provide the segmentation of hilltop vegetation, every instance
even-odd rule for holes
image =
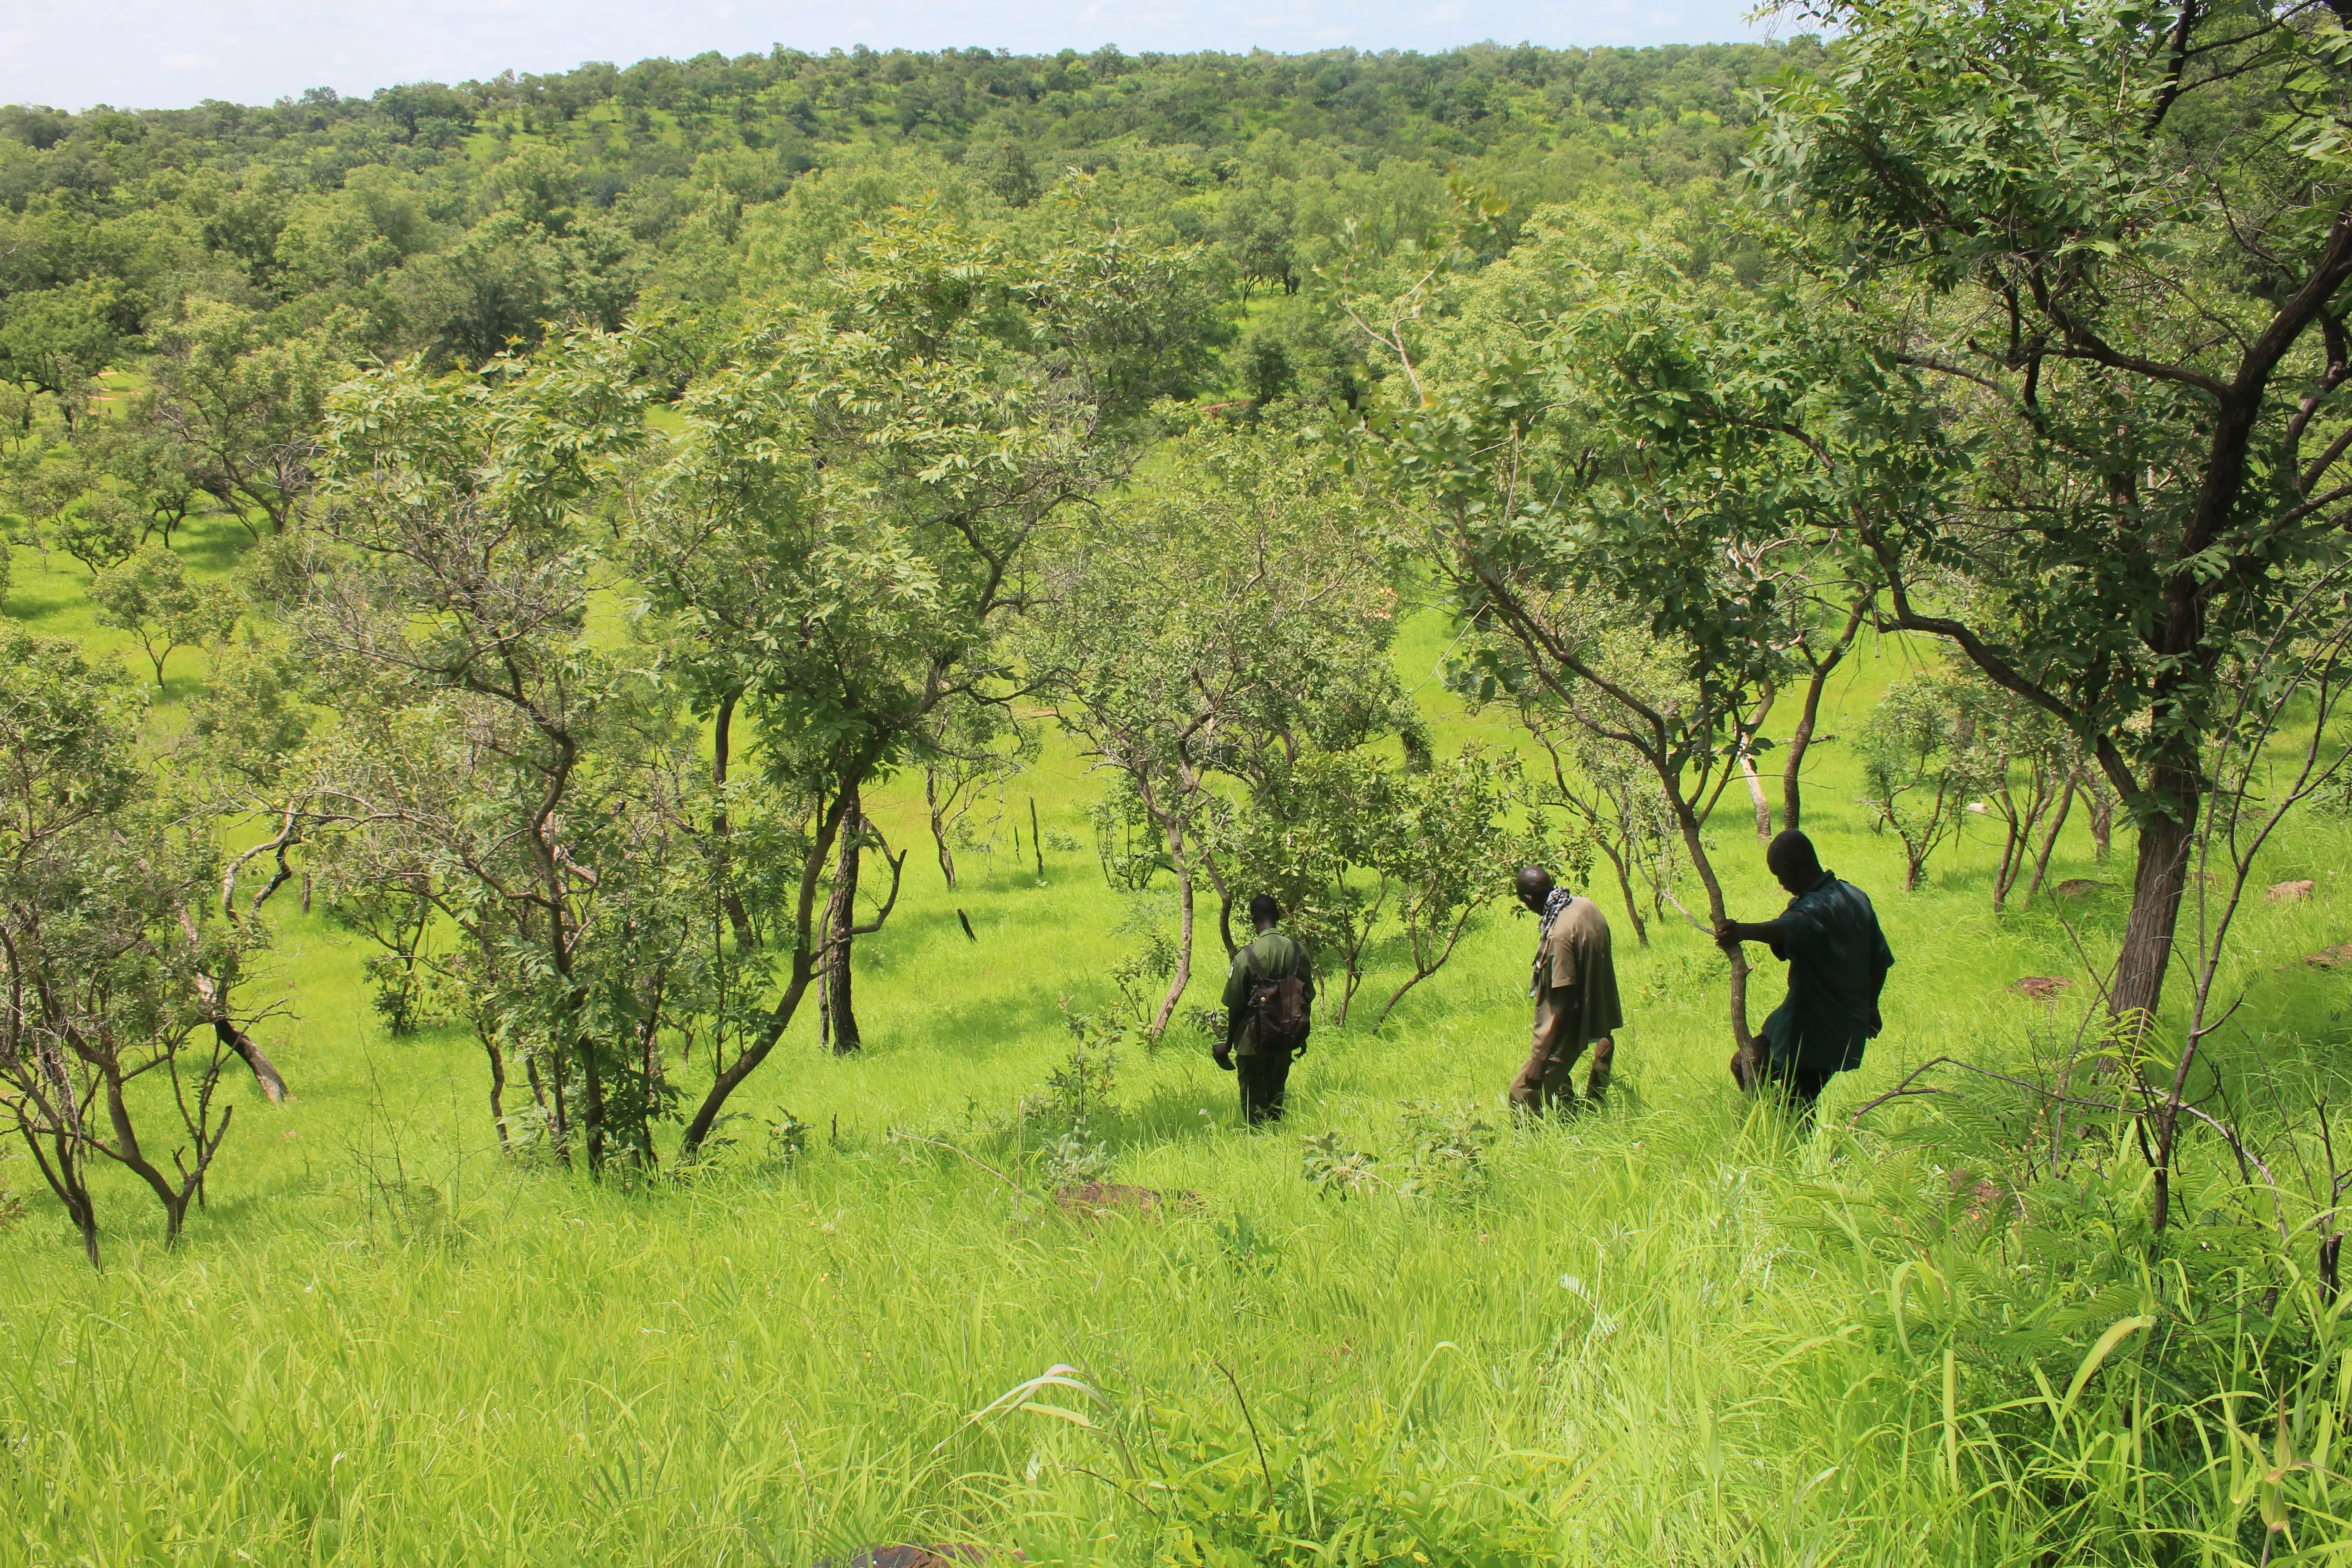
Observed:
[[[635,310],[661,307],[698,321],[812,271],[845,225],[919,195],[961,218],[1015,228],[1038,194],[1072,169],[1093,175],[1094,200],[1143,238],[1206,245],[1225,287],[1296,293],[1354,225],[1374,245],[1424,244],[1448,222],[1447,172],[1497,185],[1517,212],[1599,188],[1642,205],[1735,173],[1760,79],[1819,51],[1801,43],[1643,50],[1474,49],[1435,56],[1076,56],[1012,58],[982,51],[717,57],[385,89],[364,100],[320,90],[268,107],[62,113],[19,105],[0,111],[0,357],[20,386],[59,394],[221,305],[250,315],[261,340],[314,339],[348,360],[423,353],[437,364],[477,362],[562,322],[615,327]]]

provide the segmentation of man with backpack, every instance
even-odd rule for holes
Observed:
[[[1539,933],[1529,993],[1536,1005],[1531,1053],[1509,1088],[1511,1105],[1538,1114],[1557,1104],[1573,1106],[1577,1100],[1571,1076],[1588,1046],[1594,1052],[1586,1087],[1587,1097],[1597,1104],[1605,1091],[1613,1062],[1613,1030],[1623,1024],[1606,917],[1592,900],[1555,886],[1548,870],[1530,865],[1518,871],[1516,890],[1522,904],[1539,918]]]
[[[1229,1016],[1226,1040],[1213,1055],[1219,1068],[1236,1072],[1244,1116],[1253,1125],[1282,1119],[1287,1076],[1293,1060],[1306,1049],[1315,986],[1307,952],[1300,943],[1276,928],[1282,910],[1271,895],[1259,894],[1251,900],[1249,912],[1257,935],[1235,952],[1223,998]]]

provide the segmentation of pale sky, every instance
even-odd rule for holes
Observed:
[[[0,0],[0,102],[26,101],[78,110],[103,101],[121,107],[185,107],[208,98],[261,104],[320,85],[354,96],[407,80],[486,79],[503,69],[550,72],[597,58],[625,65],[650,56],[763,50],[776,43],[817,52],[833,47],[1002,47],[1025,53],[1115,44],[1126,51],[1265,48],[1286,53],[1332,47],[1433,50],[1480,40],[1582,46],[1725,41],[1762,36],[1745,20],[1753,0],[868,0],[758,4],[739,0]]]

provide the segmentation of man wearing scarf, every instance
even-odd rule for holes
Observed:
[[[1585,1094],[1597,1103],[1605,1091],[1613,1061],[1613,1030],[1623,1024],[1606,918],[1592,900],[1555,886],[1548,870],[1530,865],[1518,871],[1516,887],[1521,903],[1539,917],[1539,934],[1529,990],[1536,1005],[1531,1053],[1510,1086],[1511,1104],[1539,1114],[1556,1104],[1572,1106],[1577,1100],[1572,1080],[1573,1068],[1589,1046],[1593,1053]]]

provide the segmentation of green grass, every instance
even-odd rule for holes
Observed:
[[[2031,1250],[2137,1202],[2131,1162],[2010,1217],[1969,1214],[1957,1125],[1943,1150],[1842,1126],[1852,1108],[1936,1055],[2011,1063],[2061,1042],[2077,1016],[2007,994],[2018,975],[2079,971],[2055,909],[1994,918],[1982,826],[1906,897],[1889,846],[1862,831],[1842,747],[1821,748],[1807,807],[1828,863],[1874,893],[1896,955],[1883,1038],[1827,1098],[1822,1134],[1803,1141],[1731,1089],[1720,959],[1670,912],[1643,951],[1617,920],[1626,1012],[1613,1104],[1566,1125],[1510,1126],[1499,1098],[1526,1048],[1528,923],[1496,911],[1383,1029],[1318,1035],[1278,1133],[1241,1129],[1232,1084],[1181,1024],[1158,1053],[1130,1050],[1096,1131],[1116,1155],[1110,1180],[1194,1195],[1164,1216],[1076,1220],[908,1131],[1030,1175],[1045,1120],[1016,1113],[1069,1047],[1059,1005],[1113,1006],[1109,967],[1139,941],[1087,849],[1027,863],[1026,803],[1081,842],[1099,781],[1058,746],[1008,800],[1024,853],[962,854],[963,888],[945,889],[908,788],[871,802],[894,845],[912,847],[900,910],[858,952],[862,1056],[822,1055],[811,1008],[737,1103],[736,1144],[693,1179],[603,1186],[494,1153],[480,1056],[452,1030],[394,1041],[377,1027],[349,939],[282,897],[271,988],[284,1006],[257,1031],[296,1092],[274,1107],[244,1083],[207,1208],[169,1255],[152,1206],[118,1181],[102,1194],[110,1268],[96,1277],[26,1160],[5,1167],[27,1213],[0,1237],[1,1559],[38,1563],[803,1563],[878,1542],[970,1540],[1053,1562],[2033,1563],[2254,1561],[2262,1552],[2257,1480],[2273,1453],[2269,1402],[2197,1405],[2129,1335],[2069,1402],[2085,1343],[2133,1311],[2194,1317],[2206,1282],[2084,1264],[2077,1327],[2017,1353],[2000,1324],[2034,1303],[2014,1280]],[[2317,879],[2311,902],[2250,909],[2232,961],[2251,996],[2216,1048],[2333,1072],[2349,982],[2294,962],[2347,931],[2341,823],[2314,816],[2284,837],[2263,874]],[[1496,1132],[1477,1183],[1333,1197],[1302,1179],[1299,1138],[1334,1131],[1402,1177],[1411,1101],[1475,1110]],[[79,604],[79,568],[18,552],[9,614],[110,651]],[[2098,866],[2076,818],[2053,872],[2118,884],[2064,910],[2089,952],[2111,954],[2123,918],[2129,845]],[[1712,830],[1742,915],[1778,908],[1738,804]],[[1907,658],[1888,643],[1839,677],[1825,730],[1854,721]],[[1056,1363],[1087,1385],[1038,1395],[1093,1425],[1029,1410],[965,1419]],[[2315,1553],[2334,1531],[2315,1472],[2293,1474],[2294,1547]],[[2324,1463],[2340,1394],[2294,1404],[2297,1457]],[[1400,637],[1399,668],[1420,683],[1451,634],[1423,616]],[[814,1130],[796,1162],[772,1158],[763,1122],[787,1109]],[[2199,1216],[2227,1212],[2228,1171],[2204,1154],[2190,1193]],[[1191,1003],[1211,1002],[1223,975],[1210,907]],[[1484,731],[1423,684],[1442,744]],[[2311,1316],[2295,1353],[2332,1365],[2334,1319]],[[168,729],[202,665],[186,654],[155,721]],[[224,565],[236,524],[214,519],[188,544]]]

